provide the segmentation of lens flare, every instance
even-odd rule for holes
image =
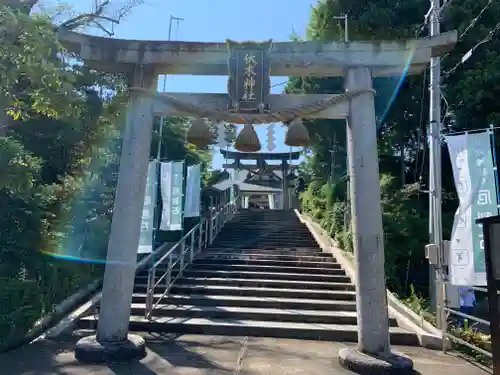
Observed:
[[[414,56],[414,48],[408,54],[405,64],[401,68],[401,73],[397,76],[374,79],[374,87],[377,91],[375,99],[375,103],[377,123],[377,130],[383,124],[391,108],[394,103],[408,73]]]
[[[114,201],[114,196],[117,177],[120,152],[120,138],[116,132],[111,131],[104,136],[100,144],[92,144],[93,151],[88,158],[90,161],[84,172],[77,176],[66,179],[60,193],[62,202],[60,211],[53,224],[52,233],[55,233],[52,247],[42,252],[45,254],[57,258],[76,262],[102,264],[106,262],[106,251],[111,221],[111,212]]]

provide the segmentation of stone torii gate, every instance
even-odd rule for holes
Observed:
[[[277,76],[341,76],[345,78],[345,93],[337,95],[269,95],[269,86],[260,81],[259,111],[249,111],[233,95],[219,94],[156,94],[158,74],[228,75],[228,52],[226,43],[208,43],[124,40],[96,37],[69,32],[60,33],[60,39],[69,50],[78,54],[88,66],[100,71],[124,73],[129,77],[129,86],[142,89],[132,91],[127,115],[116,196],[108,250],[97,336],[82,339],[77,345],[76,355],[94,353],[102,360],[123,353],[131,357],[144,355],[144,342],[140,337],[128,334],[128,328],[135,272],[136,258],[152,131],[153,116],[194,116],[225,121],[229,123],[260,124],[276,122],[288,122],[298,118],[347,119],[349,173],[351,177],[351,190],[354,252],[357,267],[356,284],[358,327],[358,349],[340,351],[340,361],[344,366],[412,368],[412,360],[390,351],[384,267],[384,252],[374,103],[372,78],[382,76],[400,76],[405,66],[409,74],[421,73],[433,57],[440,56],[452,49],[457,39],[456,32],[448,32],[435,37],[404,41],[350,42],[287,42],[270,44],[267,57],[272,68],[270,74]],[[236,76],[231,84],[243,85],[243,80]]]
[[[231,159],[235,161],[231,164],[223,164],[223,168],[231,168],[237,170],[245,169],[252,173],[262,175],[263,173],[270,172],[277,170],[281,171],[282,209],[292,209],[288,190],[289,186],[288,173],[291,173],[291,165],[289,165],[289,161],[300,159],[300,152],[280,153],[258,153],[240,152],[228,151],[221,149],[220,152],[225,159]],[[270,160],[276,161],[280,161],[281,165],[269,165],[265,162]],[[255,160],[257,164],[243,164],[241,160]]]

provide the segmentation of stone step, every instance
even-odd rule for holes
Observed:
[[[221,245],[214,243],[212,246],[219,249],[226,250],[244,250],[250,248],[257,250],[275,250],[280,251],[284,249],[289,249],[291,245],[287,243],[275,244],[267,244],[251,243],[247,244],[243,243],[230,245]],[[316,248],[318,252],[321,248],[317,245],[311,244],[305,246],[298,244],[300,245],[296,247]]]
[[[248,239],[246,240],[222,241],[214,241],[210,247],[216,247],[230,249],[252,248],[259,249],[269,248],[276,249],[280,249],[294,247],[303,247],[320,249],[319,245],[315,242],[311,241],[293,241],[281,240],[271,241],[267,240],[265,241],[254,239]]]
[[[290,298],[323,299],[328,300],[346,300],[353,301],[357,298],[354,291],[338,290],[295,289],[289,288],[284,289],[280,288],[250,287],[223,285],[204,285],[183,283],[183,284],[176,282],[171,288],[170,293],[174,294],[219,295],[229,295],[246,296],[267,297]],[[134,293],[145,293],[146,289],[144,285],[140,286],[136,285],[134,289]],[[164,290],[158,287],[158,292]]]
[[[274,272],[239,271],[214,270],[195,269],[189,268],[184,271],[183,275],[187,277],[208,277],[231,278],[262,279],[284,280],[301,281],[307,282],[308,281],[320,281],[334,283],[350,283],[351,281],[349,277],[344,275],[333,275],[313,273],[312,274],[296,273]]]
[[[250,320],[284,322],[310,323],[325,324],[338,324],[357,325],[357,313],[350,311],[327,311],[287,309],[282,309],[255,307],[251,308],[238,306],[233,307],[223,306],[209,306],[166,304],[160,304],[156,306],[152,315],[155,319],[159,317],[186,318],[222,319],[230,321],[241,320]],[[145,304],[132,303],[131,310],[132,315],[145,316]],[[397,325],[397,321],[391,317],[388,324],[393,327]]]
[[[311,282],[340,283],[351,283],[350,277],[346,276],[313,274],[285,273],[259,272],[247,272],[216,270],[208,270],[187,268],[183,273],[183,277],[190,278],[211,278],[234,279],[261,280],[266,280],[287,281],[304,283]],[[148,271],[137,275],[135,279],[135,284],[147,284],[148,276]],[[156,274],[155,280],[159,282],[165,272],[166,271],[157,271]],[[177,275],[177,271],[173,271],[171,276],[175,277]]]
[[[249,228],[244,228],[240,227],[240,229],[233,228],[231,231],[223,232],[217,238],[233,237],[237,237],[238,235],[242,235],[251,233],[256,235],[260,237],[282,237],[291,236],[288,238],[300,238],[305,236],[307,237],[311,237],[310,231],[309,233],[307,229],[294,228],[294,232],[284,232],[279,230],[273,231],[267,227],[260,230],[252,230]]]
[[[226,270],[218,270],[198,268],[193,268],[189,266],[184,270],[182,278],[219,278],[224,280],[228,279],[263,280],[271,280],[277,282],[286,282],[297,283],[320,282],[328,284],[351,284],[350,278],[345,275],[335,275],[312,273],[311,274],[301,273],[269,272],[242,271]],[[145,270],[138,273],[135,279],[135,283],[147,285],[149,275],[148,271]],[[155,280],[160,281],[166,271],[163,269],[157,269],[155,275]],[[172,278],[178,274],[178,270],[172,270]]]
[[[232,234],[221,237],[217,237],[214,241],[215,244],[220,242],[227,243],[246,243],[247,241],[264,242],[270,242],[274,243],[278,242],[287,244],[288,242],[292,247],[295,244],[299,245],[303,243],[312,243],[314,247],[317,245],[313,237],[308,237],[304,235],[301,236],[289,237],[286,234],[284,235],[275,236],[259,235],[251,233],[244,234],[238,235]]]
[[[228,236],[236,237],[240,236],[244,236],[248,234],[261,237],[267,237],[265,236],[274,237],[283,237],[290,233],[291,238],[310,237],[311,235],[309,231],[299,228],[287,228],[267,226],[257,227],[248,227],[240,226],[237,228],[225,228],[226,231],[221,233],[219,238],[224,238]]]
[[[284,280],[266,279],[228,278],[206,277],[187,277],[183,275],[176,281],[176,285],[192,285],[215,286],[251,287],[254,288],[270,288],[285,289],[289,288],[296,289],[315,290],[340,291],[355,291],[355,286],[351,283],[338,283],[315,281],[304,281]],[[145,291],[146,284],[136,284],[135,286],[137,290],[143,287]]]
[[[308,261],[288,260],[271,260],[261,259],[263,260],[255,259],[251,260],[239,259],[220,259],[216,257],[210,256],[206,256],[202,258],[198,257],[194,259],[193,264],[214,264],[212,263],[221,264],[241,264],[254,266],[265,265],[283,267],[301,267],[317,269],[320,268],[341,269],[341,265],[337,263],[319,262]]]
[[[322,251],[321,249],[312,247],[312,248],[270,248],[257,249],[255,248],[240,248],[236,249],[216,247],[212,247],[212,246],[202,251],[201,255],[207,252],[214,252],[228,254],[261,254],[265,251],[265,254],[274,255],[286,255],[309,256],[329,256],[333,258],[331,254]]]
[[[239,264],[229,263],[221,263],[213,260],[209,261],[205,262],[194,263],[190,265],[190,269],[219,270],[235,271],[278,272],[308,274],[313,274],[315,273],[320,274],[337,275],[342,276],[346,275],[344,270],[339,267],[335,268],[326,268],[318,267],[312,268],[304,266],[279,266],[271,263],[267,263],[255,265],[255,264],[250,265],[246,263]]]
[[[253,245],[244,246],[244,244],[240,244],[237,248],[233,248],[239,250],[262,250],[293,251],[309,251],[313,252],[317,251],[321,251],[321,248],[316,244],[312,246],[299,246],[283,244],[278,248],[274,246],[270,246],[266,248],[262,247],[257,248],[252,246]],[[217,249],[227,251],[234,249],[226,246],[222,247],[218,247],[215,242],[207,247],[207,249]]]
[[[191,334],[267,337],[286,338],[312,340],[358,342],[357,325],[346,325],[301,323],[247,320],[241,320],[231,321],[220,319],[190,318],[179,318],[161,317],[150,320],[140,316],[131,316],[129,327],[131,331],[161,332]],[[390,339],[392,345],[419,346],[417,335],[397,327],[390,327]],[[98,318],[91,316],[79,319],[79,328],[95,328]]]
[[[290,237],[285,234],[278,236],[267,236],[248,233],[245,235],[235,235],[233,234],[222,237],[217,237],[214,241],[214,243],[244,243],[249,241],[262,242],[272,242],[270,243],[283,242],[288,243],[292,246],[300,246],[300,244],[313,244],[313,246],[317,246],[316,240],[312,237],[304,236]]]
[[[170,294],[166,296],[162,296],[162,294],[154,294],[153,298],[155,303],[161,299],[162,304],[190,304],[200,306],[222,306],[245,307],[253,307],[283,309],[322,310],[339,311],[356,311],[356,302],[348,300],[322,300],[302,298],[257,297],[253,296],[223,295],[186,295]],[[145,303],[146,293],[134,293],[132,303]]]
[[[305,241],[297,242],[284,240],[278,241],[263,241],[255,239],[251,240],[246,240],[224,241],[214,241],[210,247],[211,248],[239,249],[246,249],[250,248],[259,249],[264,249],[268,248],[280,250],[281,249],[286,249],[292,247],[304,247],[320,249],[319,245],[317,243],[310,241]]]
[[[237,231],[252,230],[262,230],[266,232],[272,231],[276,231],[277,233],[281,233],[293,230],[298,230],[306,234],[307,227],[301,223],[294,223],[283,221],[267,221],[263,222],[249,221],[235,221],[226,224],[225,229],[233,230]]]
[[[275,219],[269,219],[263,220],[248,218],[240,218],[230,221],[227,225],[231,228],[235,228],[239,229],[245,227],[254,227],[252,228],[264,227],[268,228],[270,227],[281,228],[279,227],[288,228],[307,228],[304,224],[299,221],[286,219],[285,220]],[[265,226],[268,225],[268,227]]]
[[[221,259],[251,260],[287,261],[306,262],[336,263],[337,263],[333,257],[326,254],[320,255],[303,255],[281,254],[272,254],[263,252],[257,253],[244,253],[240,254],[229,252],[219,252],[208,250],[196,255],[196,259],[214,258]]]

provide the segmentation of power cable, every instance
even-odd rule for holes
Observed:
[[[492,4],[493,0],[489,0],[488,2],[482,9],[477,16],[473,19],[469,25],[465,30],[460,36],[458,40],[459,41],[463,39],[463,38],[472,27],[474,27],[477,22],[481,17],[483,14],[489,7]]]
[[[486,10],[490,7],[493,2],[493,0],[489,0],[487,4],[483,7],[476,17],[472,19],[472,20],[462,33],[460,35],[458,39],[457,38],[457,43],[458,43],[463,40],[463,39],[467,34],[471,28],[475,26]],[[451,54],[451,52],[447,52],[441,59],[441,62]],[[447,4],[451,3],[452,0]]]
[[[467,61],[468,61],[475,51],[478,48],[482,45],[489,42],[493,39],[494,34],[499,30],[500,30],[500,22],[496,24],[496,26],[492,29],[491,29],[487,36],[477,43],[467,52],[463,55],[461,59],[455,66],[444,73],[444,76],[447,78],[452,74],[462,65]]]

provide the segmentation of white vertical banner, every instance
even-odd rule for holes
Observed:
[[[270,210],[274,210],[276,209],[275,200],[275,194],[268,194],[268,198],[269,208]]]
[[[185,206],[184,213],[184,217],[196,217],[200,216],[201,192],[201,166],[199,163],[198,165],[187,166],[186,194]]]
[[[161,182],[162,212],[160,226],[159,230],[170,231],[182,230],[183,224],[183,214],[182,210],[183,202],[183,174],[184,162],[166,162],[161,164]]]
[[[156,182],[157,178],[156,173],[156,162],[149,162],[148,169],[147,182],[145,192],[142,216],[140,236],[138,250],[138,254],[147,254],[153,252],[153,239],[154,217],[154,212],[156,205]]]
[[[486,132],[481,133],[467,134],[445,137],[447,144],[453,171],[454,181],[459,201],[459,207],[455,214],[450,244],[449,265],[451,284],[459,286],[486,286],[486,281],[484,250],[484,242],[482,236],[482,228],[474,221],[479,218],[496,215],[497,209],[497,198],[491,148],[490,134]]]
[[[173,162],[162,162],[160,168],[160,183],[162,204],[162,208],[160,224],[160,230],[169,230],[167,229],[170,225],[170,215],[172,190],[171,186],[172,180]]]

